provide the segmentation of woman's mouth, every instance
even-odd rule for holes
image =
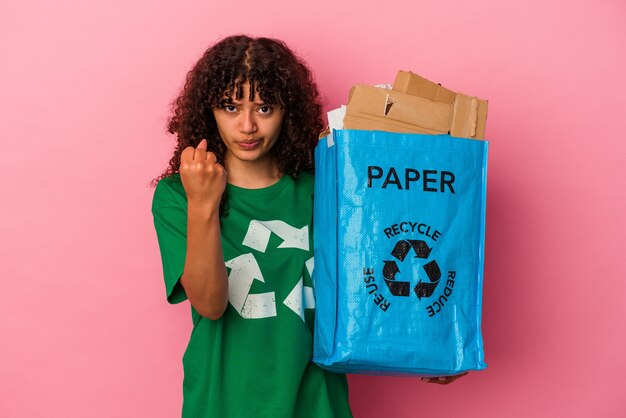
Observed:
[[[262,142],[259,140],[256,140],[252,141],[244,141],[238,142],[238,146],[243,149],[246,150],[251,150],[256,148]]]

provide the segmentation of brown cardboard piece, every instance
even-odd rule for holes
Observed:
[[[454,92],[415,74],[404,71],[399,71],[392,90],[356,84],[351,90],[344,120],[344,129],[379,130],[398,132],[436,134],[448,133],[456,137],[484,139],[487,111],[487,100]]]

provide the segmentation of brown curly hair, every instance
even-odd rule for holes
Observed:
[[[196,147],[202,139],[207,139],[207,150],[215,154],[219,163],[224,164],[225,147],[217,128],[213,110],[223,104],[225,97],[235,97],[238,101],[242,95],[242,84],[249,81],[251,97],[256,90],[265,103],[282,106],[284,114],[280,135],[271,151],[281,173],[297,178],[301,171],[313,171],[313,152],[319,134],[323,128],[321,98],[311,72],[303,60],[294,54],[283,41],[264,37],[254,38],[244,35],[235,35],[223,39],[209,47],[187,75],[185,86],[172,104],[173,113],[168,122],[168,132],[177,136],[177,146],[167,169],[150,184],[154,187],[162,179],[179,172],[181,152],[188,146]],[[220,213],[226,216],[226,196],[224,193],[220,207]]]

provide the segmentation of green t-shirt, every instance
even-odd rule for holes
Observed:
[[[346,376],[325,371],[311,362],[313,342],[312,333],[315,303],[311,273],[313,268],[312,219],[313,175],[303,172],[296,181],[286,174],[274,185],[260,189],[244,189],[228,184],[228,216],[222,218],[221,239],[229,283],[229,305],[220,320],[211,320],[200,315],[192,308],[193,330],[184,356],[183,417],[254,418],[258,417],[285,418],[351,417]],[[179,174],[160,180],[155,191],[152,208],[162,259],[168,301],[174,304],[187,298],[179,280],[184,268],[186,248],[187,202]]]

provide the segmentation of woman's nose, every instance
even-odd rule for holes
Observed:
[[[252,133],[256,132],[257,128],[254,112],[252,111],[244,110],[241,114],[240,131],[243,133]]]

